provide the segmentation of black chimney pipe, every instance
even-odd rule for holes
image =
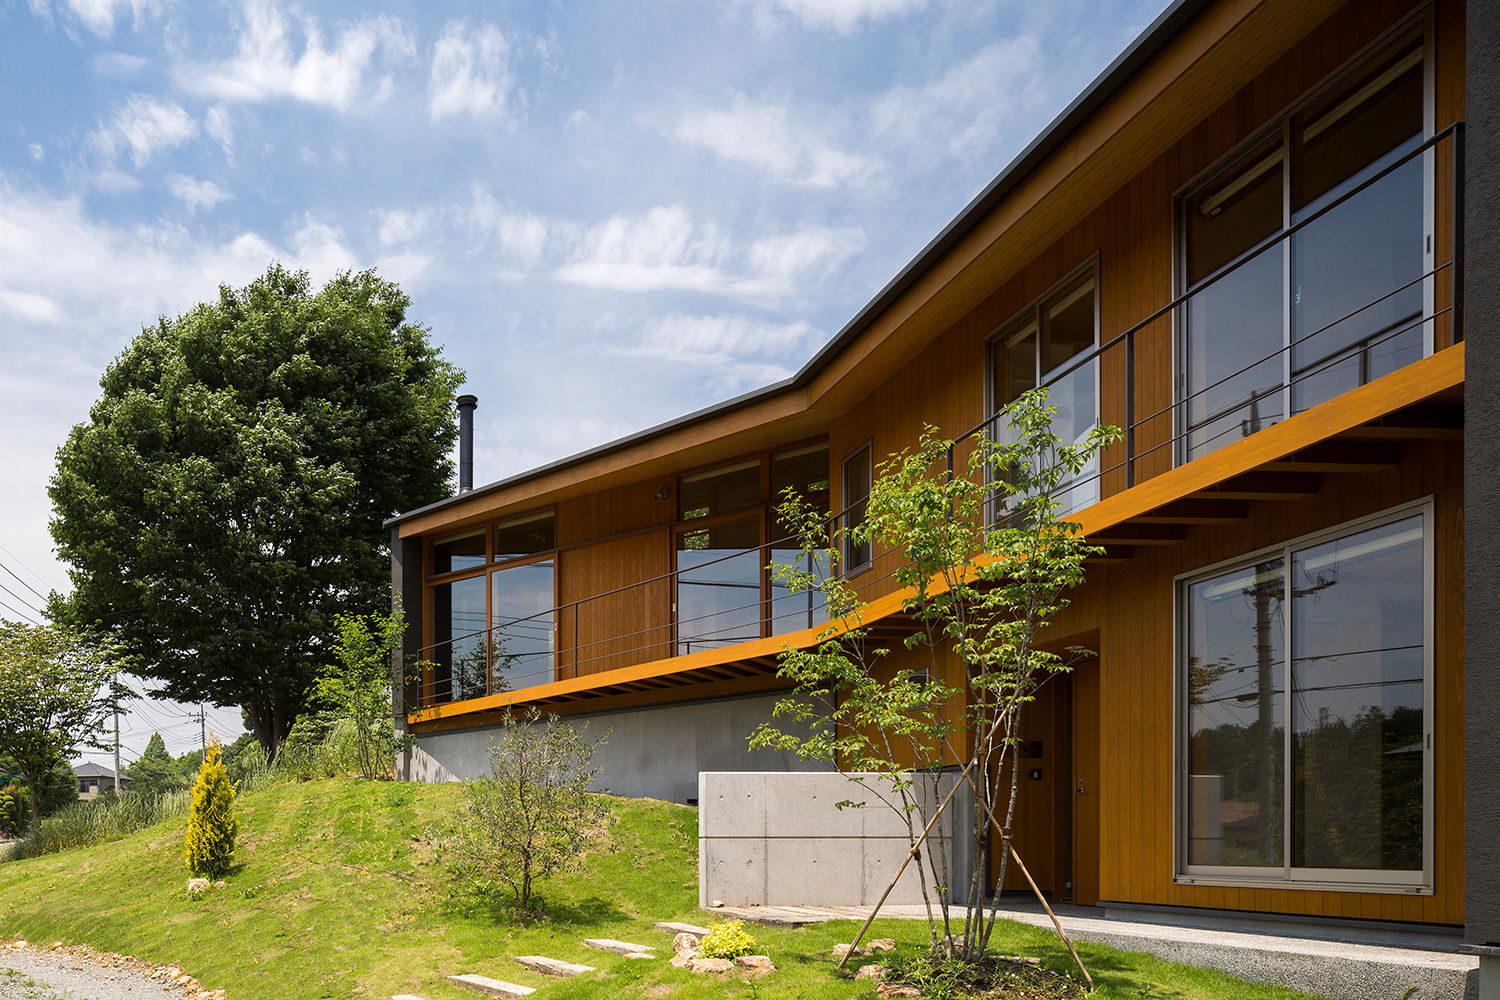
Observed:
[[[465,394],[457,397],[456,403],[459,411],[459,485],[458,490],[460,494],[471,491],[473,487],[473,415],[477,405],[477,397],[471,394]]]

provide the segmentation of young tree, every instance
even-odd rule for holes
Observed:
[[[398,744],[392,715],[391,656],[400,644],[406,626],[399,607],[394,614],[338,615],[334,622],[338,635],[333,651],[337,663],[326,666],[318,678],[315,693],[340,718],[348,721],[352,729],[354,754],[362,776],[369,780],[392,776]]]
[[[168,752],[161,734],[157,732],[152,735],[145,749],[137,760],[123,769],[123,774],[130,779],[130,789],[133,794],[144,795],[154,795],[177,790],[186,786],[177,764]]]
[[[440,838],[449,870],[455,879],[480,892],[500,885],[511,889],[520,909],[530,909],[534,884],[559,873],[578,869],[588,842],[609,813],[604,799],[587,791],[599,772],[592,759],[609,734],[591,742],[575,727],[531,711],[521,717],[507,717],[500,735],[488,744],[491,774],[466,783],[466,798],[450,834]]]
[[[100,739],[111,706],[109,681],[118,668],[108,652],[62,627],[4,623],[0,625],[0,755],[7,757],[26,780],[32,821],[38,820],[55,772],[79,746],[105,749]]]
[[[74,428],[60,450],[50,492],[54,506],[52,531],[75,588],[59,612],[76,625],[113,635],[140,660],[135,672],[162,682],[161,692],[182,701],[242,706],[267,756],[279,745],[303,707],[306,693],[327,655],[329,630],[340,607],[378,602],[389,588],[386,517],[446,497],[451,474],[452,394],[464,377],[432,346],[426,329],[407,320],[408,296],[370,271],[339,274],[321,289],[312,289],[307,275],[274,266],[243,289],[221,287],[218,299],[145,329],[107,369],[88,421]]]
[[[215,876],[227,872],[231,863],[239,824],[234,814],[234,804],[237,788],[230,780],[223,763],[221,746],[215,737],[209,744],[192,790],[192,802],[184,848],[184,859],[189,872],[194,875]]]
[[[870,494],[864,524],[834,533],[861,543],[877,543],[901,553],[894,579],[907,593],[902,609],[918,626],[905,643],[917,665],[895,670],[884,665],[891,650],[876,647],[863,621],[864,606],[847,583],[835,575],[824,579],[787,566],[776,569],[790,587],[823,589],[832,620],[825,641],[810,650],[787,650],[781,657],[781,675],[796,682],[796,696],[779,702],[775,714],[798,723],[789,732],[764,724],[751,741],[825,761],[847,772],[873,772],[881,776],[877,793],[904,817],[919,866],[933,944],[967,960],[985,952],[996,914],[983,908],[992,829],[1007,847],[1015,823],[1019,772],[1018,748],[1025,707],[1048,677],[1070,669],[1070,659],[1037,645],[1038,634],[1068,602],[1067,591],[1083,581],[1083,561],[1091,552],[1074,524],[1061,518],[1061,500],[1097,454],[1118,435],[1114,428],[1095,428],[1081,442],[1064,444],[1055,435],[1045,390],[1037,390],[1006,407],[1004,443],[973,439],[966,462],[954,469],[953,458],[963,448],[927,429],[918,445],[884,462]],[[968,886],[954,891],[940,837],[919,848],[939,808],[948,801],[942,769],[959,764],[977,807],[965,830],[955,821],[954,837],[965,837],[975,865]],[[803,529],[803,547],[810,552],[830,544],[820,529],[822,516],[789,494],[782,519]],[[1011,852],[1002,849],[997,865],[1002,885]]]

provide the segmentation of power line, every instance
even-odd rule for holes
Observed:
[[[18,611],[3,601],[0,601],[0,607],[15,615],[21,620],[26,622],[34,626],[40,626],[39,622],[27,615]]]
[[[45,616],[45,613],[40,609],[32,605],[27,599],[16,593],[2,583],[0,583],[0,591],[3,591],[19,603],[23,607],[32,612],[40,616]]]
[[[42,594],[33,587],[12,570],[2,561],[0,561],[0,568],[24,586],[44,602],[49,600],[48,596]]]

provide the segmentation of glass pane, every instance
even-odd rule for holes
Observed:
[[[1052,381],[1048,389],[1048,404],[1058,410],[1053,419],[1053,430],[1062,445],[1078,445],[1097,423],[1096,361],[1085,362],[1054,381],[1052,374],[1094,347],[1096,337],[1094,281],[1089,278],[1061,292],[1042,306],[1043,337],[1041,365],[1044,383]],[[1062,505],[1061,513],[1066,514],[1082,509],[1098,499],[1096,455],[1078,476],[1063,485],[1057,496]]]
[[[845,460],[843,472],[843,496],[846,509],[842,525],[852,530],[864,524],[867,510],[867,502],[872,486],[872,463],[870,449],[866,446]],[[857,543],[846,536],[845,543],[845,569],[863,566],[871,561],[872,555],[869,540],[864,540]]]
[[[1187,592],[1188,789],[1189,865],[1276,867],[1283,866],[1285,764],[1283,616],[1284,560],[1276,558],[1190,585]]]
[[[434,609],[434,696],[436,701],[453,701],[482,696],[487,693],[484,633],[485,627],[485,579],[480,576],[433,587]]]
[[[496,690],[507,690],[548,682],[553,680],[555,599],[553,562],[548,560],[504,569],[491,574],[491,650]]]
[[[806,590],[796,593],[775,577],[774,566],[795,566],[813,574],[821,581],[829,575],[831,560],[824,549],[805,554],[796,541],[788,539],[785,528],[779,526],[778,534],[782,537],[772,544],[770,559],[773,570],[771,576],[772,634],[802,629],[821,624],[828,620],[822,590]],[[828,504],[817,505],[826,516]]]
[[[1423,868],[1424,654],[1424,591],[1423,518],[1417,516],[1296,552],[1292,567],[1293,703],[1293,863],[1296,867],[1415,871]]]
[[[680,532],[677,539],[677,626],[679,655],[760,637],[762,562],[758,519],[747,519]]]
[[[514,558],[548,550],[554,547],[554,516],[550,513],[530,516],[499,524],[495,530],[495,559],[500,560]]]
[[[829,452],[827,444],[819,444],[772,456],[771,465],[772,503],[781,503],[786,488],[794,488],[805,497],[827,493],[829,489]]]
[[[1065,289],[1043,304],[1042,311],[1044,333],[1041,364],[1044,380],[1075,357],[1092,349],[1095,342],[1095,309],[1094,284],[1091,277]]]
[[[996,397],[1000,408],[1010,403],[1037,385],[1036,370],[1036,333],[1034,323],[1025,333],[1012,339],[1000,350],[996,351]]]
[[[1285,284],[1283,246],[1277,243],[1191,296],[1186,305],[1184,359],[1188,459],[1194,458],[1281,420],[1282,404]],[[1283,170],[1280,149],[1262,149],[1249,156],[1244,167],[1189,198],[1185,207],[1186,261],[1189,283],[1201,280],[1282,228],[1283,217]]]
[[[484,531],[480,530],[461,537],[444,539],[435,541],[433,547],[433,574],[435,575],[485,565],[486,559]]]
[[[733,466],[694,474],[681,479],[679,491],[679,516],[683,521],[734,510],[760,503],[760,462],[752,461]]]

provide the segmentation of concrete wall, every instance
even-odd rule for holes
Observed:
[[[748,737],[763,722],[771,720],[774,705],[785,694],[770,694],[728,699],[721,699],[567,716],[566,722],[586,726],[590,738],[613,729],[594,762],[603,768],[595,788],[630,797],[647,797],[682,803],[697,801],[700,770],[801,772],[827,770],[820,764],[803,761],[788,753],[748,750]],[[495,726],[449,731],[419,736],[416,748],[398,760],[398,775],[404,779],[431,782],[462,780],[487,772],[486,748]]]
[[[1500,436],[1493,431],[1500,425],[1500,6],[1490,0],[1472,0],[1467,4],[1464,327],[1466,338],[1465,425],[1476,432],[1464,436],[1465,685],[1465,916],[1467,940],[1478,945],[1500,945],[1500,783],[1494,779],[1500,764],[1500,616],[1500,521]],[[1500,997],[1500,969],[1493,969],[1495,995]]]
[[[699,776],[700,829],[699,856],[700,906],[717,900],[726,905],[868,905],[876,902],[911,846],[904,820],[873,793],[844,774],[732,773],[705,772]],[[887,902],[922,903],[917,862],[911,862]],[[950,874],[957,866],[952,851],[952,804],[937,825]],[[890,793],[876,775],[864,775],[875,789]],[[836,808],[841,800],[865,803],[858,808]],[[952,776],[944,776],[938,799],[951,787]],[[949,885],[964,884],[949,874]]]

